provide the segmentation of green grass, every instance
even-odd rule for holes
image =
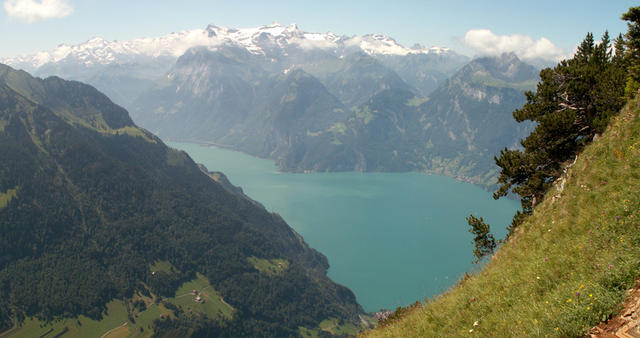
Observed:
[[[340,134],[344,135],[346,133],[347,127],[345,123],[341,122],[337,122],[328,129],[328,131],[333,133],[336,134]]]
[[[234,312],[234,308],[225,302],[217,293],[211,285],[208,279],[201,274],[197,273],[196,279],[184,283],[177,291],[175,297],[164,300],[182,308],[185,313],[196,313],[205,314],[210,318],[232,318]],[[200,303],[195,301],[196,296],[192,294],[193,289],[205,301]]]
[[[150,265],[150,270],[153,272],[164,272],[170,274],[175,272],[173,271],[177,271],[179,272],[170,262],[166,261],[161,261],[159,260]]]
[[[354,112],[357,118],[363,120],[365,125],[369,123],[374,117],[374,116],[369,106],[364,106],[362,109],[358,108],[355,109]]]
[[[326,336],[328,332],[331,336],[356,336],[363,330],[357,326],[352,323],[346,323],[340,324],[339,320],[335,318],[330,318],[323,321],[319,324],[317,328],[313,328],[299,327],[299,331],[300,336],[309,338],[313,337]]]
[[[205,314],[210,318],[232,318],[234,309],[220,298],[204,276],[197,274],[197,278],[182,285],[177,294],[177,296],[189,292],[189,297],[180,297],[168,298],[159,303],[156,296],[152,294],[148,297],[138,293],[134,294],[131,299],[123,300],[114,300],[107,304],[107,308],[100,320],[96,320],[83,316],[58,320],[49,323],[33,318],[28,318],[18,327],[8,333],[7,337],[100,337],[107,333],[106,337],[150,337],[153,333],[153,321],[162,317],[175,317],[174,313],[165,306],[164,302],[169,302],[182,307],[186,313],[190,307],[193,312]],[[161,271],[170,272],[172,267],[167,261],[158,261],[152,265],[154,271]],[[205,303],[195,303],[190,294],[192,289],[198,289]],[[141,299],[147,307],[141,311],[132,304]]]
[[[130,337],[146,337],[151,336],[152,333],[153,321],[161,317],[161,316],[174,318],[175,317],[172,311],[168,309],[161,303],[157,303],[157,296],[151,294],[151,297],[145,296],[138,292],[132,297],[131,301],[141,300],[145,302],[147,308],[143,311],[139,311],[139,309],[135,309],[134,306],[130,306],[130,309],[135,322],[129,322],[127,327],[131,333]],[[139,331],[141,327],[144,331]]]
[[[125,127],[117,129],[112,129],[108,130],[108,132],[114,135],[127,135],[131,137],[140,137],[147,141],[148,142],[153,143],[157,143],[156,141],[151,138],[143,131],[141,129],[134,126],[125,126]]]
[[[470,335],[505,337],[528,336],[584,336],[590,328],[618,312],[627,290],[633,285],[640,272],[640,169],[640,109],[638,100],[633,100],[613,121],[600,140],[587,147],[569,171],[566,185],[561,193],[554,185],[528,220],[522,224],[480,272],[462,279],[448,292],[408,311],[407,315],[366,334],[373,336],[452,336]]]
[[[296,100],[296,93],[294,92],[290,93],[289,93],[283,98],[282,102],[285,103],[292,102]]]
[[[356,326],[352,323],[348,323],[340,324],[338,319],[334,318],[330,318],[321,322],[318,327],[323,331],[330,333],[337,336],[352,336],[357,335],[361,331],[359,327]]]
[[[10,201],[14,198],[15,198],[20,187],[16,187],[12,189],[8,189],[5,193],[0,192],[0,209],[2,209],[7,206]]]
[[[187,160],[187,156],[186,153],[182,152],[182,151],[171,148],[167,148],[166,157],[167,164],[171,166],[177,167],[184,166],[184,164]]]
[[[417,107],[424,103],[428,101],[430,99],[427,97],[420,97],[416,96],[410,99],[409,99],[406,105],[411,106]]]
[[[259,258],[253,256],[246,259],[257,269],[257,270],[270,276],[278,275],[285,271],[289,266],[290,263],[286,260],[282,259],[270,259],[270,260]]]
[[[299,327],[299,331],[298,331],[301,337],[306,338],[314,338],[319,337],[319,330],[317,329],[309,329],[305,327]]]
[[[128,321],[127,316],[127,312],[123,301],[118,300],[107,303],[107,310],[102,320],[98,321],[82,316],[77,318],[60,320],[47,323],[34,318],[27,318],[20,327],[9,333],[8,337],[55,337],[59,335],[63,337],[98,337]]]
[[[101,113],[95,111],[91,112],[87,112],[84,116],[81,117],[69,111],[63,109],[59,109],[56,113],[70,123],[74,125],[79,125],[87,128],[94,129],[101,132],[106,133],[110,132],[111,130],[108,125],[104,120]]]
[[[153,333],[153,321],[163,316],[173,316],[173,312],[169,310],[161,303],[154,303],[156,296],[146,297],[138,293],[130,300],[143,300],[146,304],[146,309],[142,312],[130,305],[130,311],[128,311],[124,300],[114,300],[107,304],[107,309],[100,320],[96,320],[83,316],[58,320],[49,323],[33,318],[28,318],[17,328],[9,332],[8,337],[92,337],[100,337],[108,333],[105,337],[150,337]],[[129,312],[134,320],[130,321]]]
[[[307,129],[306,135],[312,137],[316,137],[321,135],[325,133],[325,131],[320,131],[312,132],[308,130]]]
[[[168,302],[180,307],[185,313],[204,314],[213,319],[218,318],[232,319],[235,309],[225,302],[215,291],[206,277],[197,272],[196,278],[183,284],[177,291],[175,297],[167,298],[160,303],[155,295],[145,296],[138,292],[129,299],[125,300],[114,300],[108,303],[101,319],[96,320],[83,316],[58,320],[50,322],[44,322],[36,318],[27,318],[19,326],[8,332],[7,337],[100,337],[108,333],[105,337],[150,337],[153,333],[153,321],[162,317],[175,317],[174,313],[166,307],[164,302]],[[162,271],[170,273],[176,270],[168,261],[157,261],[149,266],[152,271]],[[198,303],[194,301],[195,297],[191,293],[195,288],[204,302]],[[145,309],[141,311],[132,304],[137,301],[144,301]]]
[[[108,333],[105,337],[150,337],[153,333],[152,326],[153,320],[157,319],[162,315],[170,315],[171,311],[158,304],[150,304],[145,311],[138,313],[134,313],[136,323],[129,321],[125,303],[118,299],[107,304],[107,310],[102,319],[98,321],[82,316],[77,318],[67,319],[46,323],[37,319],[33,318],[26,319],[20,327],[10,332],[8,337],[54,337],[58,336],[63,337],[100,337]],[[143,331],[139,331],[142,326]]]

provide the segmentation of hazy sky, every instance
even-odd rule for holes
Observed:
[[[277,21],[285,25],[296,22],[302,30],[314,32],[333,32],[343,35],[378,33],[389,35],[407,47],[417,43],[427,46],[445,46],[470,56],[497,48],[501,50],[519,48],[525,53],[539,53],[553,55],[571,52],[589,31],[599,38],[606,28],[613,35],[626,31],[626,24],[618,18],[631,6],[639,5],[633,1],[614,0],[578,1],[548,0],[526,1],[473,1],[451,0],[438,1],[314,0],[283,0],[259,1],[233,0],[219,1],[189,0],[173,1],[151,0],[0,0],[4,3],[0,11],[0,58],[52,49],[61,43],[78,44],[96,36],[111,40],[124,40],[138,37],[157,36],[186,29],[203,28],[210,24],[237,28],[256,27]]]

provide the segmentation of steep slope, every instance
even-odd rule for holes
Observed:
[[[339,68],[334,71],[323,73],[318,72],[313,74],[319,78],[332,94],[339,98],[341,102],[350,108],[361,105],[374,95],[384,90],[391,89],[398,89],[412,91],[416,91],[402,80],[401,77],[392,70],[384,66],[372,56],[360,52],[347,55],[341,60]]]
[[[536,69],[522,62],[513,53],[494,58],[480,58],[472,61],[444,83],[427,98],[422,98],[405,89],[399,88],[381,91],[354,110],[346,120],[336,122],[327,129],[308,134],[309,137],[292,148],[292,155],[279,158],[279,166],[285,170],[298,171],[310,170],[321,171],[351,170],[374,171],[422,171],[447,175],[482,185],[490,185],[495,181],[496,169],[492,156],[505,147],[517,147],[519,142],[531,129],[531,125],[515,123],[511,115],[512,111],[523,104],[525,99],[523,91],[535,85],[538,76]]]
[[[168,83],[146,94],[138,100],[132,113],[137,122],[166,139],[183,140],[215,144],[229,147],[262,157],[272,157],[307,133],[327,128],[335,121],[343,120],[348,114],[340,101],[330,94],[316,78],[299,69],[274,74],[266,70],[261,63],[262,59],[236,47],[227,47],[214,52],[203,49],[192,49],[182,56],[170,74]]]
[[[210,26],[203,32],[121,44],[95,40],[89,46],[68,49],[68,56],[84,60],[86,67],[109,67],[115,71],[108,74],[98,71],[90,78],[111,83],[119,92],[130,93],[129,84],[140,94],[129,105],[134,121],[164,139],[204,143],[236,149],[256,156],[275,159],[283,171],[336,171],[355,170],[378,171],[423,171],[446,175],[483,185],[491,185],[495,179],[495,167],[491,157],[504,147],[516,147],[519,139],[529,131],[528,125],[517,125],[507,116],[525,100],[522,92],[535,84],[537,71],[512,55],[474,60],[445,82],[426,99],[424,95],[467,60],[445,49],[404,48],[391,39],[382,35],[346,38],[331,34],[305,33],[295,26],[286,27],[275,24],[254,29],[238,30]],[[148,77],[140,76],[139,81],[129,82],[119,76],[135,75],[136,63],[121,65],[118,60],[136,56],[135,61],[149,53],[149,46],[160,46],[150,67],[180,51],[187,42],[201,46],[188,49],[165,76],[150,88]],[[46,68],[64,61],[42,64]],[[58,60],[54,58],[42,56],[42,60]],[[371,119],[381,112],[381,119]],[[398,117],[406,127],[398,125]]]
[[[429,96],[442,83],[470,61],[468,57],[451,53],[444,54],[438,53],[415,53],[402,56],[398,55],[375,55],[376,59],[386,66],[394,71],[408,84],[417,90],[416,94],[425,97]]]
[[[131,326],[144,319],[150,325],[140,326],[146,336],[152,333],[181,335],[296,335],[303,327],[314,331],[323,320],[335,319],[345,323],[356,322],[362,310],[349,290],[330,281],[326,275],[327,259],[312,249],[276,214],[272,214],[231,187],[220,174],[206,174],[184,153],[166,147],[158,138],[133,124],[125,111],[90,86],[57,78],[39,79],[0,65],[0,153],[4,160],[0,167],[0,328],[15,326],[11,334],[26,335],[58,330],[46,323],[24,318],[35,316],[42,320],[75,318],[57,333],[73,336],[83,318],[84,330],[102,325],[100,319],[123,315]],[[204,309],[200,316],[195,302],[182,303],[176,297],[179,286],[189,282],[204,286],[207,304],[219,304],[221,313]]]
[[[492,172],[494,165],[493,156],[505,147],[517,147],[520,139],[526,136],[531,130],[531,124],[519,124],[512,119],[512,112],[523,104],[525,100],[524,91],[534,89],[538,79],[538,71],[533,67],[519,60],[515,54],[504,54],[499,57],[478,58],[466,65],[429,96],[429,100],[418,108],[422,114],[420,121],[425,131],[427,144],[429,144],[432,162],[438,162],[440,167],[479,182],[488,182],[495,173]]]
[[[409,91],[398,89],[394,90],[390,89],[380,92],[354,111],[346,120],[337,122],[327,129],[314,133],[308,133],[306,138],[292,147],[290,151],[277,159],[278,166],[284,170],[297,171],[311,170],[316,171],[387,171],[398,172],[416,170],[416,166],[412,162],[425,155],[422,146],[422,129],[417,123],[419,116],[416,107],[409,103],[416,96]]]
[[[586,148],[575,161],[567,164],[567,172],[546,195],[544,200],[534,209],[533,215],[520,226],[508,242],[502,246],[480,273],[470,276],[466,276],[450,291],[435,299],[402,311],[404,315],[388,318],[379,330],[369,332],[370,336],[454,336],[470,334],[485,336],[585,336],[593,326],[608,319],[617,312],[629,289],[635,284],[640,272],[640,232],[637,227],[640,216],[640,198],[637,193],[640,174],[640,100],[634,99],[615,117],[602,137]]]

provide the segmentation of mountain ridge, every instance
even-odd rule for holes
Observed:
[[[368,34],[361,36],[337,35],[331,32],[325,33],[304,32],[295,24],[285,26],[277,23],[251,28],[238,29],[218,26],[211,24],[204,29],[186,30],[154,38],[139,38],[122,41],[110,41],[97,37],[76,45],[63,44],[50,51],[42,51],[34,54],[2,59],[1,62],[18,67],[24,67],[28,70],[33,70],[49,63],[56,63],[68,58],[82,60],[86,66],[124,62],[130,62],[141,56],[154,58],[167,57],[177,58],[192,47],[204,46],[210,48],[225,45],[236,45],[256,54],[267,55],[269,47],[285,49],[291,45],[304,49],[309,48],[335,50],[334,53],[343,54],[345,49],[356,47],[368,54],[404,55],[411,54],[442,54],[453,53],[451,49],[444,47],[425,47],[408,48],[401,45],[392,38],[381,34]]]
[[[105,312],[113,301],[145,303],[139,307],[122,309],[131,317],[144,316],[154,331],[190,334],[254,335],[263,332],[273,335],[297,335],[301,327],[321,331],[320,321],[332,319],[357,324],[362,310],[351,291],[330,281],[326,275],[328,264],[326,257],[314,250],[276,214],[270,213],[229,184],[221,174],[204,173],[185,153],[166,147],[159,138],[133,124],[124,111],[90,86],[57,78],[39,79],[0,65],[0,154],[6,159],[0,166],[0,265],[0,327],[35,325],[27,317],[39,318],[42,332],[53,319],[64,320],[82,315],[95,321],[111,314]],[[193,280],[204,280],[212,286],[211,297],[221,296],[234,314],[226,320],[193,317],[173,298],[179,286]],[[277,274],[264,273],[263,265],[275,260],[283,265]],[[148,306],[162,311],[155,316],[144,311]],[[157,272],[157,261],[172,268]]]
[[[537,82],[538,74],[535,68],[521,61],[513,54],[505,54],[500,57],[479,58],[472,61],[443,83],[427,98],[422,98],[401,87],[380,91],[352,110],[346,120],[337,122],[330,128],[314,133],[309,133],[306,139],[276,160],[281,169],[289,171],[342,171],[346,170],[381,171],[421,171],[438,174],[443,174],[488,187],[496,180],[496,167],[491,157],[505,147],[518,147],[518,141],[531,131],[531,124],[519,124],[512,120],[511,112],[525,102],[524,89],[530,89]],[[479,73],[498,76],[502,82],[496,82],[493,77],[485,77],[478,81],[474,76]]]
[[[50,51],[43,51],[33,54],[1,59],[0,61],[42,77],[54,75],[73,80],[89,83],[108,95],[112,100],[131,110],[134,101],[157,84],[165,80],[167,74],[179,59],[191,48],[204,49],[214,52],[236,48],[255,56],[254,60],[267,70],[274,72],[282,72],[292,68],[302,68],[316,76],[329,70],[337,71],[335,61],[354,53],[360,53],[378,58],[385,57],[406,57],[423,56],[414,59],[414,63],[421,71],[413,85],[426,92],[434,88],[439,80],[468,59],[447,48],[441,47],[425,48],[421,46],[404,47],[391,38],[381,34],[369,34],[361,36],[347,36],[330,33],[312,33],[303,31],[295,24],[287,26],[275,23],[258,27],[239,29],[209,25],[203,29],[186,30],[158,37],[139,38],[125,41],[110,41],[100,38],[94,38],[77,45],[61,45]],[[385,67],[395,69],[396,63],[392,62]],[[446,64],[444,68],[435,70]]]

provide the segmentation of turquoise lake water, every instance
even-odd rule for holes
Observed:
[[[209,170],[223,172],[234,185],[241,187],[247,195],[263,204],[268,210],[280,214],[292,228],[302,235],[307,243],[327,256],[330,264],[329,275],[333,280],[350,288],[355,294],[360,304],[368,311],[376,311],[382,308],[393,309],[439,294],[454,284],[461,275],[473,269],[472,238],[465,218],[471,213],[484,218],[498,237],[503,238],[506,228],[519,205],[517,201],[502,199],[497,201],[492,198],[491,193],[471,184],[459,182],[447,177],[417,173],[313,173],[301,174],[279,173],[273,161],[252,157],[242,153],[194,144],[168,142],[169,146],[186,151],[196,162],[204,164]]]

